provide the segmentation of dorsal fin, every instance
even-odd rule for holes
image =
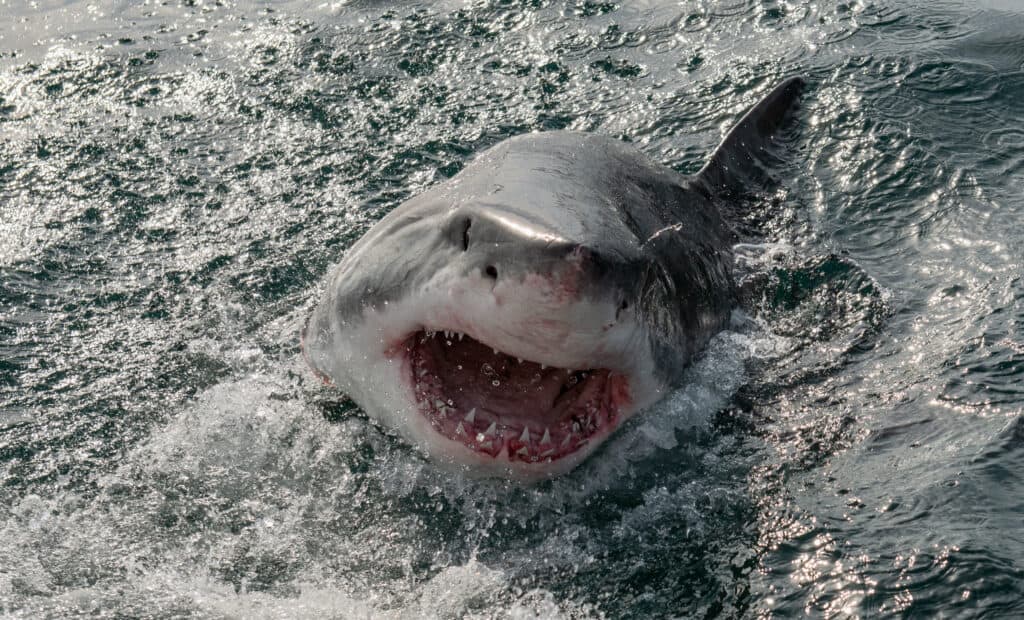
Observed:
[[[805,80],[800,77],[791,77],[782,82],[757,104],[733,127],[696,178],[712,194],[726,196],[747,193],[751,181],[763,177],[762,158],[776,136],[789,118],[791,110],[795,107],[805,86]]]

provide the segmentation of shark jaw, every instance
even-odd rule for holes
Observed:
[[[374,416],[398,431],[435,461],[474,477],[500,477],[528,482],[562,475],[578,466],[638,410],[660,399],[665,389],[655,378],[648,354],[623,367],[623,355],[580,354],[572,345],[556,350],[497,337],[493,346],[482,329],[459,331],[433,323],[431,327],[413,326],[401,336],[376,341],[393,343],[385,349],[375,374],[378,379],[389,377],[398,388],[356,398],[357,402],[392,415]],[[610,341],[623,335],[612,332]],[[354,385],[349,393],[362,392]],[[466,327],[464,317],[456,323]]]
[[[615,429],[631,403],[628,378],[606,368],[566,369],[513,357],[460,332],[448,330],[421,330],[409,335],[399,353],[407,358],[408,380],[418,410],[436,433],[470,451],[480,458],[513,463],[551,465],[584,449],[592,442],[596,444]]]
[[[454,297],[448,288],[443,295],[423,295],[366,309],[355,322],[341,321],[336,315],[304,335],[303,350],[309,364],[320,377],[348,394],[383,428],[393,430],[438,463],[474,477],[499,477],[527,482],[563,475],[580,464],[636,412],[660,399],[667,388],[656,371],[646,330],[631,316],[616,316],[614,304],[578,301],[569,312],[526,311],[537,306],[517,304],[493,305],[476,296]]]

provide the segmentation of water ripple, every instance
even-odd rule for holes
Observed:
[[[1021,380],[1024,378],[1019,179],[1024,178],[1024,63],[1019,12],[995,0],[970,9],[957,2],[551,2],[275,3],[85,3],[72,0],[19,10],[0,46],[0,532],[0,611],[17,615],[328,616],[742,617],[748,615],[1021,615]],[[314,383],[299,361],[296,335],[327,271],[362,232],[407,197],[461,169],[475,153],[513,134],[568,127],[623,137],[679,171],[695,171],[740,114],[779,80],[794,73],[810,78],[799,130],[786,137],[776,192],[735,207],[754,240],[739,248],[745,309],[691,370],[684,387],[638,420],[578,473],[528,490],[445,475],[371,424],[350,402]]]

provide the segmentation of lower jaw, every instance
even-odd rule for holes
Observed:
[[[452,431],[450,422],[446,423],[430,413],[424,416],[431,433],[445,444],[450,456],[461,455],[458,459],[474,463],[489,462],[496,464],[536,465],[540,469],[565,461],[576,461],[579,457],[589,453],[607,438],[619,425],[620,415],[616,411],[607,421],[598,426],[590,428],[586,433],[572,433],[545,440],[544,430],[539,424],[537,429],[527,426],[525,431],[496,421],[490,424],[473,426],[471,430]],[[466,423],[456,423],[456,428],[465,429]]]
[[[628,383],[625,377],[605,371],[595,371],[603,374],[598,380],[601,388],[591,400],[572,404],[564,415],[553,421],[529,420],[517,416],[511,419],[472,407],[462,407],[421,383],[413,382],[415,408],[426,433],[434,435],[437,443],[445,446],[447,459],[476,465],[487,463],[497,465],[535,466],[540,471],[555,465],[577,463],[615,431],[629,408]]]
[[[592,453],[608,439],[609,434],[593,437],[587,445],[571,453],[562,456],[557,459],[544,459],[534,462],[519,460],[511,460],[503,456],[493,457],[470,449],[463,444],[451,440],[434,432],[425,447],[426,456],[435,464],[443,469],[449,469],[467,477],[479,479],[498,478],[521,483],[531,483],[554,478],[567,474],[589,458]]]

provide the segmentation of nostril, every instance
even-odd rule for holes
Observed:
[[[498,273],[496,267],[492,265],[488,265],[485,269],[485,274],[489,277],[493,279],[497,279]]]
[[[472,221],[470,218],[466,218],[463,223],[462,228],[462,245],[463,251],[467,251],[469,247],[469,231],[472,225]]]

